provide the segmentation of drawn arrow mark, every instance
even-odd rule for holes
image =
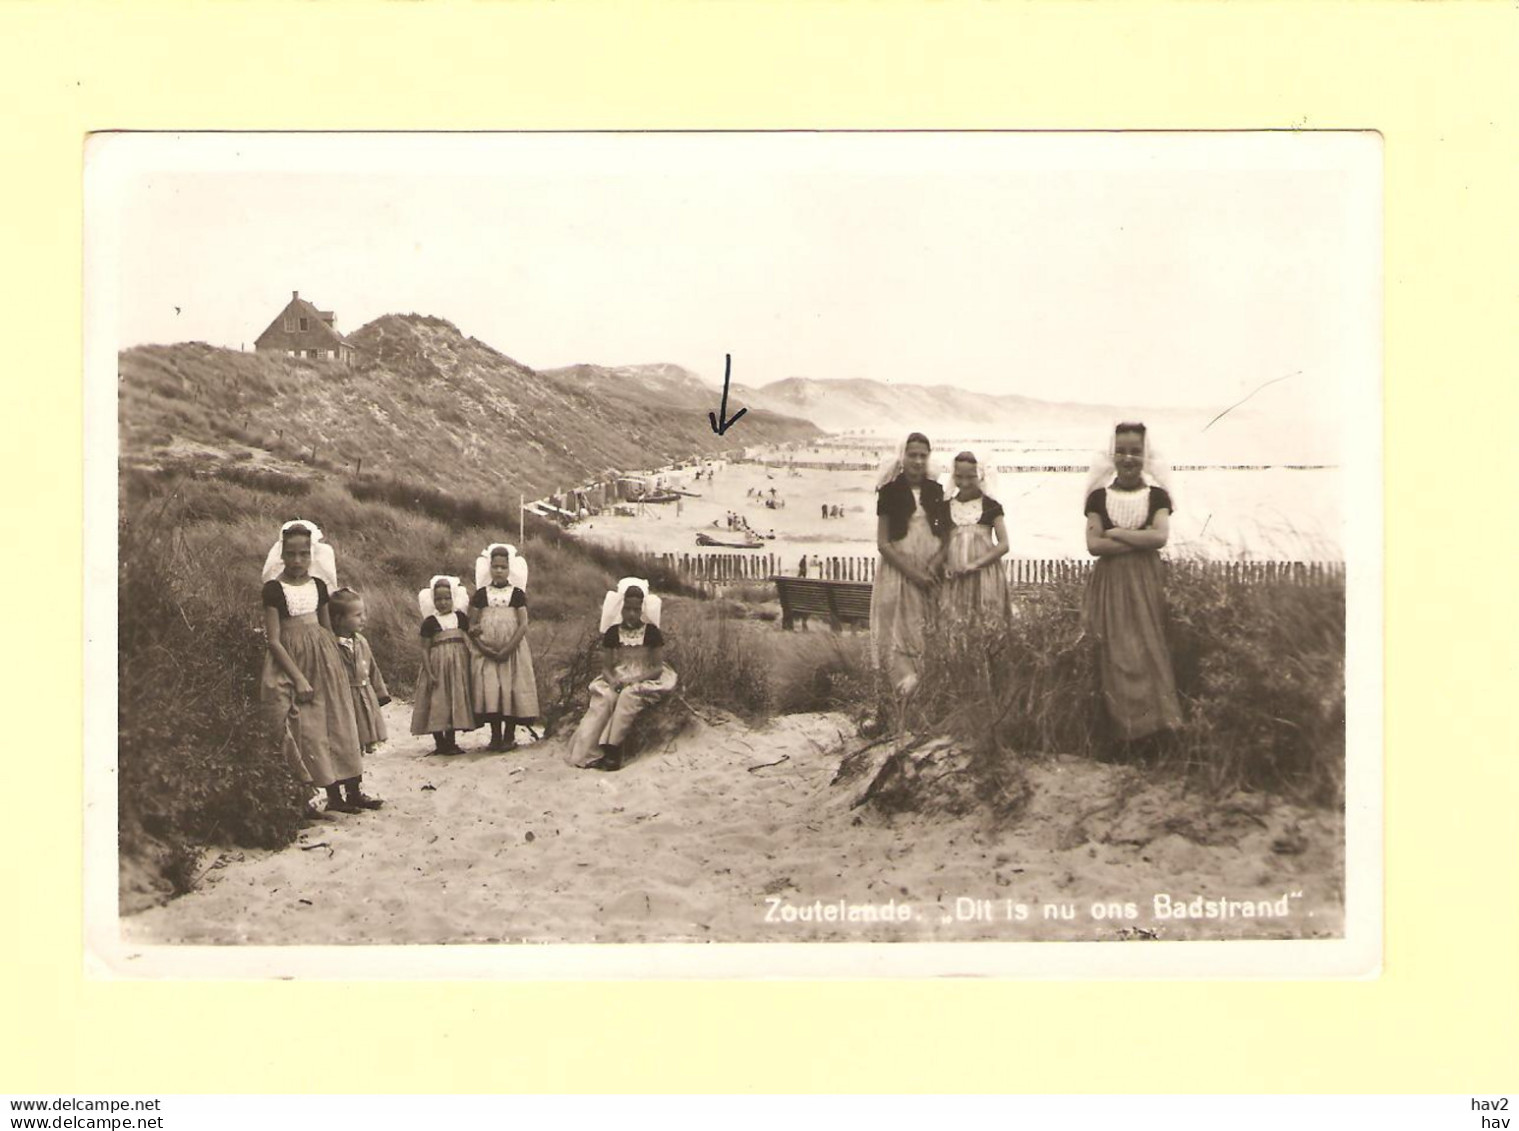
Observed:
[[[725,373],[722,399],[719,411],[715,413],[709,412],[709,421],[712,429],[718,436],[722,435],[747,412],[747,408],[740,408],[731,418],[727,416],[727,409],[730,383],[731,379],[731,353],[725,356]]]

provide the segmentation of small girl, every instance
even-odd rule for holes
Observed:
[[[272,545],[263,570],[262,606],[267,649],[261,680],[261,701],[271,733],[279,736],[282,752],[306,790],[305,814],[308,819],[329,819],[311,805],[308,794],[312,785],[326,789],[328,811],[351,813],[360,810],[343,798],[339,782],[358,778],[362,771],[357,723],[343,659],[331,629],[328,588],[336,588],[335,558],[315,524],[296,520],[282,525],[279,541]],[[314,567],[322,576],[311,575]]]
[[[676,673],[662,661],[664,639],[659,627],[661,601],[641,578],[624,578],[604,599],[601,621],[602,672],[590,684],[591,702],[571,741],[567,759],[573,766],[618,772],[624,765],[623,741],[637,716],[677,686]]]
[[[367,640],[361,633],[366,621],[363,597],[352,588],[339,588],[331,594],[329,605],[333,627],[347,671],[363,754],[371,754],[387,737],[385,724],[380,708],[391,701]],[[364,795],[360,777],[338,783],[344,787],[347,803],[362,809],[374,810],[383,807],[383,801]]]
[[[945,551],[943,601],[946,610],[955,620],[1002,624],[1008,613],[1008,595],[1001,560],[1009,550],[1002,506],[986,492],[987,471],[974,454],[965,450],[954,457],[953,478],[956,491],[940,511]]]
[[[476,726],[471,704],[469,655],[466,642],[469,623],[463,587],[457,578],[439,574],[432,578],[429,587],[419,592],[419,607],[424,617],[420,630],[422,660],[415,698],[411,729],[413,735],[433,734],[436,752],[440,754],[463,754],[455,739],[456,730],[473,730]]]
[[[526,637],[528,622],[526,591],[528,565],[512,545],[493,543],[478,556],[475,570],[476,590],[470,601],[472,704],[475,718],[489,723],[491,730],[490,751],[506,751],[514,748],[516,726],[529,725],[537,718],[539,707],[531,652]]]

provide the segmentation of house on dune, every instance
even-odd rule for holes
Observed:
[[[350,365],[354,358],[354,350],[336,329],[334,312],[319,310],[293,290],[291,301],[255,341],[255,351],[313,359],[335,360]]]

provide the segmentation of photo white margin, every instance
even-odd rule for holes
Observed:
[[[238,143],[323,140],[331,172],[347,157],[331,154],[331,140],[352,138],[393,149],[418,144],[461,153],[490,139],[527,138],[571,161],[583,159],[586,139],[801,137],[816,145],[821,138],[891,135],[890,130],[843,133],[637,134],[364,134],[100,133],[85,139],[84,290],[84,969],[91,979],[567,980],[801,979],[864,980],[939,977],[1202,980],[1367,979],[1380,975],[1384,948],[1383,635],[1383,137],[1373,130],[1188,132],[1182,135],[1236,160],[1257,143],[1285,152],[1283,137],[1296,137],[1297,157],[1336,167],[1358,182],[1374,206],[1355,214],[1348,244],[1366,286],[1354,289],[1352,349],[1345,359],[1346,685],[1347,730],[1345,935],[1342,939],[1112,942],[753,943],[260,946],[135,945],[120,937],[117,888],[117,482],[119,443],[116,400],[121,220],[115,209],[121,189],[148,168],[205,168]],[[1080,140],[1093,134],[1009,131],[995,136]],[[949,131],[897,135],[914,139],[962,136]],[[1173,137],[1166,131],[1143,131],[1147,137]]]

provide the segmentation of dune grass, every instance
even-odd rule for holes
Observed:
[[[1235,584],[1205,573],[1168,585],[1168,635],[1185,725],[1179,733],[1143,752],[1160,771],[1175,771],[1200,788],[1220,794],[1243,788],[1279,793],[1307,803],[1343,805],[1345,742],[1345,621],[1343,585]],[[882,696],[880,715],[886,726],[924,734],[949,734],[1003,759],[1061,753],[1111,758],[1137,755],[1115,744],[1107,728],[1094,643],[1082,634],[1083,582],[1049,583],[1016,599],[1017,613],[1006,626],[962,625],[929,633],[923,683],[907,707]]]

